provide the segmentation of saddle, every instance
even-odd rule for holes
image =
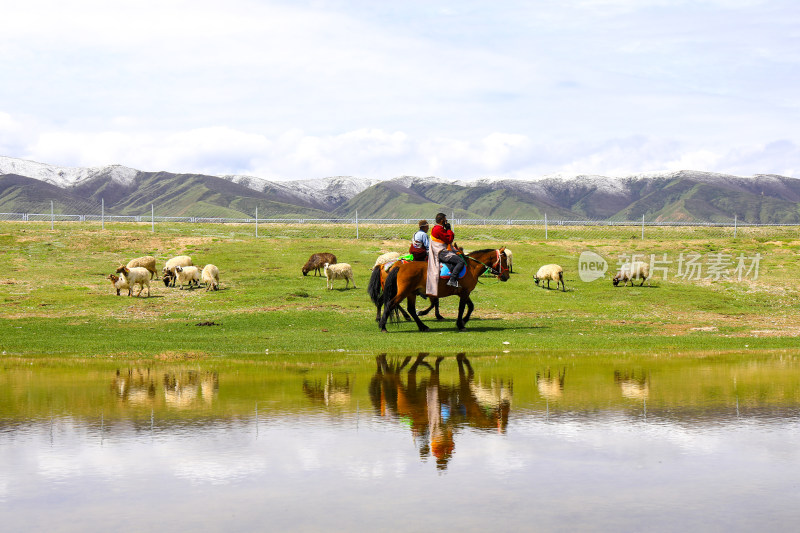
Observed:
[[[441,264],[440,269],[440,279],[448,279],[450,276],[450,271],[449,267],[445,264]],[[467,268],[462,268],[461,272],[458,277],[459,279],[463,278],[466,273]]]

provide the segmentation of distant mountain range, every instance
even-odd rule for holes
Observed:
[[[510,219],[542,219],[545,215],[552,220],[641,220],[643,214],[648,221],[708,221],[728,222],[736,216],[739,221],[754,223],[800,223],[800,179],[771,175],[745,177],[694,171],[651,173],[615,178],[594,175],[554,176],[531,180],[491,179],[460,181],[406,176],[385,180],[332,177],[313,180],[273,181],[242,175],[220,176],[141,171],[117,165],[93,168],[67,168],[0,156],[0,213],[50,213],[51,200],[56,214],[99,214],[103,201],[106,215],[149,215],[152,204],[159,216],[251,218],[258,207],[259,217],[352,218],[357,213],[359,218],[431,218],[439,210],[463,218]]]

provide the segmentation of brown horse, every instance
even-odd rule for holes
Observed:
[[[381,312],[384,302],[383,293],[385,281],[389,274],[384,267],[386,265],[381,264],[373,267],[372,273],[367,287],[367,291],[371,300],[376,307],[376,322],[379,322],[381,318]],[[439,300],[435,297],[430,297],[430,306],[424,310],[417,313],[419,316],[423,316],[435,308],[435,315],[437,320],[445,320],[439,311]],[[406,321],[411,321],[411,316],[399,304],[395,309],[395,313],[400,312]],[[396,262],[391,266],[389,270],[402,263]],[[422,262],[424,265],[428,262]]]
[[[474,305],[470,298],[470,294],[477,284],[481,275],[488,270],[501,281],[508,281],[509,273],[504,247],[497,249],[487,249],[476,251],[466,255],[466,273],[459,281],[460,287],[455,288],[447,285],[446,281],[440,279],[438,285],[438,298],[458,295],[460,299],[458,317],[455,325],[459,330],[463,330],[471,315]],[[403,300],[407,300],[407,310],[416,323],[420,331],[429,331],[428,327],[422,323],[416,311],[416,296],[426,292],[427,263],[415,261],[397,265],[391,269],[385,282],[383,295],[384,309],[379,325],[382,332],[386,332],[386,323],[391,313]]]

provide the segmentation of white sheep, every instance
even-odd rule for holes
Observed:
[[[355,289],[357,288],[354,281],[351,264],[343,263],[332,264],[326,263],[324,265],[324,271],[326,278],[326,287],[329,289],[333,289],[333,281],[336,279],[346,279],[346,288],[349,288],[350,281],[352,281]]]
[[[537,286],[539,285],[540,281],[547,281],[547,288],[550,289],[549,282],[552,280],[557,282],[557,289],[560,283],[563,291],[565,291],[565,286],[563,278],[563,271],[562,267],[556,264],[549,264],[541,267],[534,276],[534,280]],[[541,287],[545,287],[543,283]]]
[[[128,296],[132,296],[132,289],[135,285],[139,285],[140,289],[136,296],[140,296],[145,286],[147,287],[148,291],[147,297],[150,297],[150,273],[145,267],[137,267],[129,268],[126,266],[122,266],[117,269],[116,273],[120,274],[120,281],[124,280],[124,284],[128,284]]]
[[[176,272],[176,267],[179,266],[184,267],[193,265],[191,257],[183,255],[174,257],[168,260],[162,270],[163,279],[165,286],[175,286]]]
[[[400,257],[400,253],[396,252],[388,252],[381,255],[376,259],[373,269],[380,265],[384,265],[388,263],[396,261]]]
[[[112,274],[107,277],[112,283],[116,291],[116,295],[120,296],[120,291],[130,289],[125,279]]]
[[[612,281],[614,286],[618,286],[619,282],[623,280],[623,286],[627,285],[628,281],[630,281],[633,287],[633,279],[641,279],[640,287],[644,284],[645,280],[648,280],[648,285],[650,285],[649,279],[649,263],[641,261],[634,261],[636,262],[623,264],[619,271],[614,277]]]
[[[509,272],[513,272],[513,267],[512,262],[513,256],[512,251],[508,248],[506,247],[504,251],[506,256],[507,264],[509,271]]]
[[[215,291],[219,289],[219,271],[218,267],[212,264],[207,264],[203,269],[201,273],[201,280],[206,286],[206,290],[210,289]]]
[[[180,285],[180,289],[183,289],[183,285],[186,283],[190,289],[193,283],[199,287],[200,275],[200,270],[195,266],[184,266],[177,265],[175,269],[177,281]]]
[[[129,268],[140,267],[146,268],[151,274],[150,279],[152,280],[156,273],[156,259],[152,256],[144,256],[142,257],[136,258],[128,262],[126,266]]]

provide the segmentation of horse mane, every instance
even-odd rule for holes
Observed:
[[[486,249],[477,250],[472,252],[471,252],[468,254],[467,255],[475,254],[489,252],[493,252],[497,250],[493,248],[488,248]]]

